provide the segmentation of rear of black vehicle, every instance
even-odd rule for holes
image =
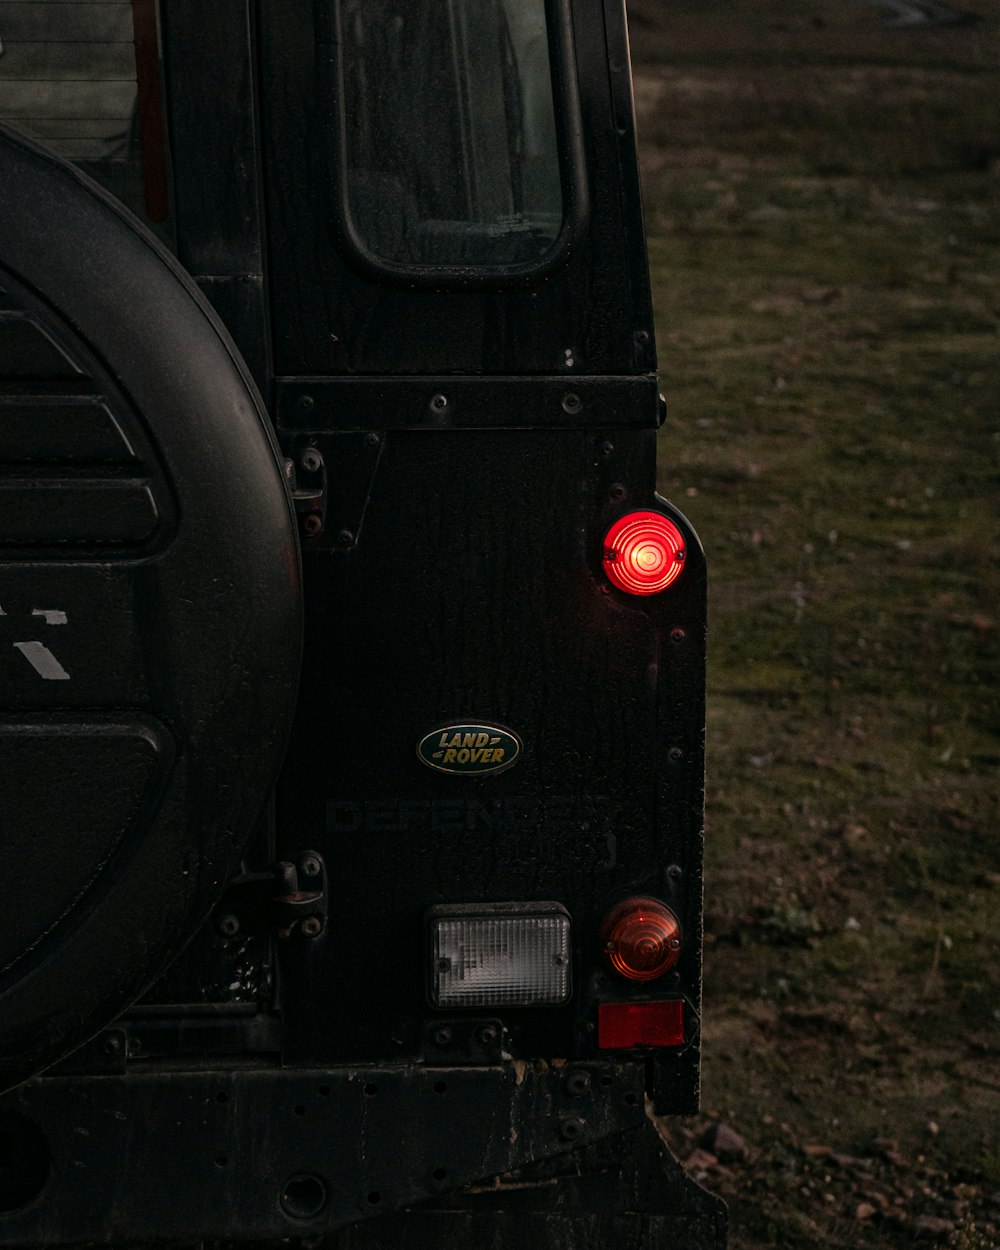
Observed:
[[[550,1244],[552,1195],[590,1245],[721,1246],[722,1206],[684,1182],[646,1116],[697,1109],[699,1057],[705,564],[692,527],[655,489],[658,398],[624,16],[616,0],[258,0],[19,3],[0,8],[0,345],[0,491],[19,520],[0,539],[0,623],[11,680],[0,726],[12,744],[2,796],[7,878],[26,870],[42,881],[3,944],[0,1131],[0,1244],[309,1237],[394,1212],[344,1235],[351,1246]],[[102,852],[98,864],[50,833],[68,820]],[[86,672],[58,647],[72,623]]]

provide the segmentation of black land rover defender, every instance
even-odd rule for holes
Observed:
[[[724,1209],[685,1178],[660,1141],[652,1115],[696,1109],[699,1064],[705,563],[695,533],[654,487],[658,395],[622,0],[1,0],[0,30],[0,1246],[330,1239],[343,1248],[721,1248]]]

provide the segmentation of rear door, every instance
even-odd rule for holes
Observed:
[[[622,10],[617,4],[533,0],[369,5],[337,0],[291,6],[271,0],[261,6],[261,88],[268,215],[276,422],[287,454],[318,490],[314,518],[304,543],[307,631],[300,709],[278,796],[279,843],[290,858],[305,830],[332,870],[328,934],[286,968],[286,1059],[488,1061],[500,1051],[439,1040],[499,1036],[511,1056],[596,1057],[601,1003],[667,1002],[684,1024],[663,1054],[662,1106],[691,1108],[696,1091],[699,984],[704,561],[689,525],[654,492],[656,429],[660,419]],[[572,975],[562,997],[515,1003],[498,991],[463,1000],[441,994],[432,935],[443,906],[526,915],[548,903],[570,915]],[[617,976],[603,955],[602,920],[625,898],[663,899],[679,918],[684,950],[672,972],[647,985]],[[632,595],[610,580],[604,561],[608,529],[630,513],[649,513],[676,526],[687,553],[682,575],[662,594]],[[503,761],[472,759],[475,750],[506,750]],[[652,1051],[618,1038],[636,1058]]]

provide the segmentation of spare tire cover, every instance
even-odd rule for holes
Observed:
[[[5,130],[0,136],[0,878],[0,1091],[37,1072],[93,1035],[135,999],[193,933],[237,863],[273,783],[293,710],[300,655],[301,599],[296,532],[280,460],[259,398],[231,340],[188,276],[144,227],[80,172]]]

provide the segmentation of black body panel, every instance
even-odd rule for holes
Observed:
[[[614,591],[599,574],[600,537],[615,514],[652,504],[652,432],[534,430],[392,431],[370,449],[360,434],[313,434],[309,440],[333,469],[330,490],[338,498],[338,465],[368,485],[362,507],[334,519],[352,539],[307,545],[305,567],[307,633],[299,713],[277,800],[279,855],[293,859],[303,829],[332,870],[328,932],[306,952],[292,950],[286,967],[285,1058],[338,1062],[420,1055],[423,1000],[422,914],[437,902],[557,898],[571,910],[579,940],[579,967],[594,971],[568,1007],[503,1013],[513,1055],[594,1055],[594,999],[628,996],[629,986],[601,969],[595,941],[602,917],[621,896],[650,893],[671,903],[687,933],[698,933],[700,910],[698,871],[702,771],[699,630],[703,630],[704,567],[695,538],[682,581],[662,595],[639,599]],[[509,769],[480,779],[444,776],[417,759],[416,744],[435,725],[463,719],[504,724],[524,741],[523,757]],[[694,940],[670,985],[693,1005],[692,1042],[696,1041],[699,951]],[[344,1009],[368,998],[364,1012]]]

